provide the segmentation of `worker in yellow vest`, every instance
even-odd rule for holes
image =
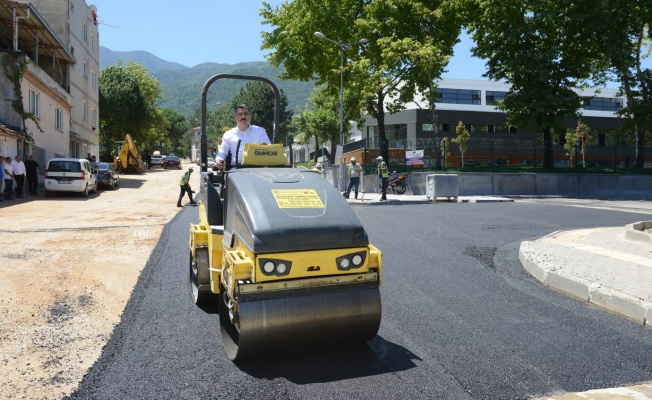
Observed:
[[[383,161],[383,157],[378,155],[377,159],[378,163],[378,173],[380,180],[381,178],[382,185],[381,183],[382,193],[381,200],[387,200],[386,195],[386,191],[388,179],[388,171],[387,164]]]
[[[177,207],[183,207],[181,204],[184,194],[187,193],[190,200],[190,205],[196,205],[197,203],[193,200],[192,195],[193,192],[189,184],[189,179],[194,169],[191,165],[186,172],[182,175],[179,181],[180,189],[180,193],[177,204]]]

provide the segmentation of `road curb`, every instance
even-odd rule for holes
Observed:
[[[608,312],[628,318],[652,329],[652,304],[645,302],[611,289],[558,274],[545,267],[543,262],[534,261],[531,250],[529,248],[531,241],[522,241],[519,250],[519,259],[525,270],[546,286],[566,295],[594,305]]]

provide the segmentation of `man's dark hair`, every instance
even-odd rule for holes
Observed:
[[[239,109],[245,109],[250,112],[250,108],[245,104],[239,104],[241,105],[237,105],[234,110],[234,114],[238,112],[236,111]]]

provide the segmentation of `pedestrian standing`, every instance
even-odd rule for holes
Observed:
[[[362,170],[362,166],[356,162],[356,157],[351,157],[350,163],[348,166],[348,170],[350,179],[349,180],[349,184],[345,193],[344,192],[344,197],[348,199],[349,198],[351,189],[355,187],[355,199],[357,199],[359,188],[360,181],[360,177]]]
[[[4,187],[4,168],[3,168],[5,160],[4,156],[0,156],[0,192]],[[4,193],[4,191],[1,192]]]
[[[11,162],[11,157],[6,157],[5,162],[2,167],[3,167],[5,187],[5,200],[12,200],[14,199],[12,195],[14,174],[13,173],[13,166]]]
[[[381,181],[381,187],[382,191],[381,200],[387,200],[386,196],[386,192],[388,177],[388,173],[387,164],[383,160],[383,156],[377,156],[378,166],[378,174]]]
[[[38,180],[38,171],[39,163],[35,159],[34,155],[30,155],[29,159],[25,163],[26,175],[28,190],[30,196],[37,196]]]
[[[182,175],[179,182],[180,188],[180,193],[177,204],[177,207],[183,207],[181,203],[183,197],[186,192],[190,200],[190,205],[196,205],[197,203],[193,200],[191,186],[190,188],[189,181],[190,177],[194,169],[191,165],[186,172]]]
[[[14,178],[17,184],[16,189],[16,198],[23,198],[23,191],[25,180],[26,172],[26,168],[24,163],[19,155],[16,155],[12,164],[14,171]]]

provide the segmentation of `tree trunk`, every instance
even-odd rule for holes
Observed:
[[[545,127],[543,130],[544,154],[543,168],[553,168],[553,157],[552,140],[552,136],[550,127]]]
[[[645,160],[646,152],[645,148],[646,144],[645,133],[645,124],[639,121],[636,125],[636,157],[634,167],[638,169],[643,169],[645,166]]]
[[[389,164],[389,142],[386,136],[384,114],[384,98],[385,96],[382,90],[378,92],[377,101],[375,106],[377,115],[379,138],[380,154],[383,158],[383,160]]]

